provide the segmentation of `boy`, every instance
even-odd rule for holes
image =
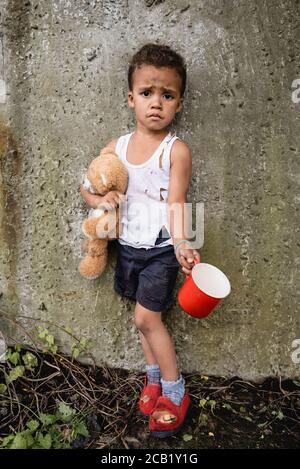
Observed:
[[[133,56],[128,73],[128,104],[134,110],[136,121],[136,131],[109,142],[108,146],[114,150],[126,166],[129,173],[129,182],[126,197],[126,212],[122,217],[123,231],[118,241],[118,258],[115,277],[115,289],[117,293],[135,300],[135,323],[139,331],[143,351],[147,362],[144,388],[139,401],[139,408],[143,414],[150,417],[149,424],[152,435],[162,438],[172,435],[180,429],[184,421],[191,400],[185,390],[185,382],[177,367],[175,351],[171,337],[161,320],[161,312],[170,305],[179,265],[186,274],[190,274],[195,260],[200,260],[200,254],[192,249],[184,234],[185,212],[184,206],[192,168],[191,155],[188,145],[169,132],[167,128],[177,113],[181,111],[186,81],[186,69],[182,57],[167,46],[152,44],[146,44]],[[102,197],[88,193],[81,185],[81,193],[86,202],[95,209],[103,201],[115,208],[125,200],[120,193],[113,191]],[[183,218],[171,216],[174,204],[180,208]]]

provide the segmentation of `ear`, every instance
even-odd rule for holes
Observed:
[[[128,93],[128,103],[129,107],[134,108],[133,93],[134,92],[130,91]]]
[[[180,98],[180,101],[176,110],[176,113],[180,112],[182,110],[183,106],[183,98]]]

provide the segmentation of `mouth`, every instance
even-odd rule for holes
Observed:
[[[151,114],[147,117],[154,120],[160,120],[161,118],[161,116],[157,114]]]

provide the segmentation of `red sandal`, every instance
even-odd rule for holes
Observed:
[[[149,428],[152,435],[159,438],[165,438],[173,435],[177,433],[182,427],[191,403],[189,395],[186,392],[180,406],[173,403],[170,399],[165,396],[160,396],[157,400],[156,405],[150,417],[149,424]],[[169,415],[164,416],[164,421],[160,421],[154,418],[156,412],[161,412],[166,411],[172,415],[168,416]]]
[[[139,409],[143,416],[147,417],[151,414],[155,407],[157,400],[161,395],[161,385],[159,384],[147,384],[147,376],[145,376],[144,383],[144,387],[141,394],[139,401]]]

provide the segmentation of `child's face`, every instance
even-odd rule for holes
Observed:
[[[130,107],[134,109],[138,126],[141,126],[149,130],[158,131],[167,127],[172,121],[174,117],[181,109],[183,100],[180,95],[181,80],[175,69],[167,67],[158,68],[151,65],[144,65],[136,69],[133,74],[133,89],[128,94],[128,103]]]

